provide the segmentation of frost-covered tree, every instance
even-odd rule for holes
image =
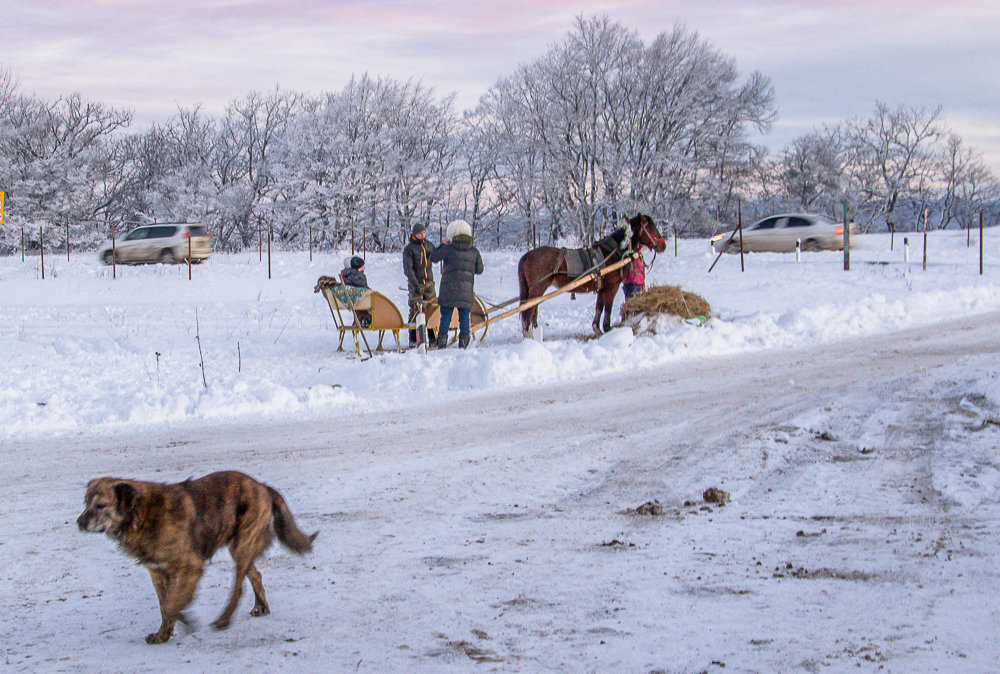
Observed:
[[[20,228],[24,226],[35,239],[38,226],[53,229],[53,238],[64,239],[65,224],[70,224],[71,243],[78,246],[92,243],[99,235],[99,224],[112,205],[103,186],[115,177],[109,172],[114,166],[107,161],[111,136],[130,124],[131,114],[85,99],[76,93],[49,102],[34,96],[17,95],[14,86],[7,75],[0,78],[0,188],[6,192],[5,239],[11,241],[20,235]]]
[[[776,178],[778,191],[783,197],[782,210],[833,214],[847,197],[846,172],[845,168],[846,152],[841,127],[834,125],[802,135],[781,151],[777,164]]]
[[[854,120],[848,123],[848,165],[853,191],[858,197],[857,210],[867,215],[867,223],[881,221],[890,229],[898,229],[900,224],[913,224],[923,207],[928,204],[935,159],[934,147],[943,134],[940,122],[941,108],[930,110],[902,106],[891,108],[883,102],[877,102],[874,116],[866,120]]]
[[[491,114],[504,116],[499,126],[514,145],[505,153],[511,159],[501,166],[500,180],[513,183],[525,180],[509,169],[519,167],[527,138],[538,159],[529,163],[539,174],[527,176],[532,185],[507,189],[510,194],[538,191],[553,221],[565,220],[572,234],[584,241],[593,240],[614,212],[640,210],[686,225],[713,219],[721,211],[733,211],[736,192],[747,189],[761,153],[748,142],[750,128],[767,129],[773,118],[773,91],[767,78],[755,73],[742,82],[733,61],[681,26],[659,36],[648,47],[632,32],[606,18],[579,19],[573,32],[541,58],[499,82],[482,100]]]
[[[418,84],[390,79],[373,79],[366,75],[352,78],[343,90],[304,102],[278,144],[275,163],[275,209],[288,223],[287,240],[301,235],[303,226],[312,226],[318,240],[328,240],[337,246],[353,233],[358,244],[362,235],[376,250],[401,244],[415,222],[429,223],[433,211],[448,207],[445,203],[456,182],[457,118],[452,109],[453,97],[437,99],[432,91]]]
[[[945,228],[954,223],[963,228],[970,228],[977,224],[980,213],[989,212],[1000,199],[1000,181],[984,164],[981,154],[970,148],[956,134],[949,134],[940,153],[939,162],[941,169],[940,183],[944,187],[939,203],[938,228]]]

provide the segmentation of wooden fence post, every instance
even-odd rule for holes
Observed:
[[[925,272],[927,268],[927,255],[928,233],[928,213],[929,209],[925,208],[924,213],[923,247],[923,259],[922,268]]]
[[[850,225],[848,217],[848,205],[846,201],[843,204],[843,224],[844,228],[843,233],[844,257],[844,271],[850,271]]]
[[[980,212],[979,217],[979,274],[983,275],[984,266],[983,263],[983,214],[984,213]]]
[[[741,200],[738,200],[738,227],[740,246],[740,252],[741,272],[745,272],[744,253],[742,229],[742,211]]]

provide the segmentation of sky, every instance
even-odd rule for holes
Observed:
[[[605,15],[633,30],[647,43],[679,24],[700,35],[725,54],[733,56],[744,75],[756,70],[772,79],[780,118],[762,141],[774,151],[821,124],[872,115],[876,102],[930,109],[942,106],[944,123],[982,153],[994,173],[1000,173],[1000,72],[996,67],[1000,37],[1000,4],[993,0],[958,0],[948,3],[890,0],[758,0],[567,0],[484,2],[461,1],[229,0],[0,0],[0,66],[9,69],[23,91],[50,99],[76,91],[93,100],[133,110],[137,127],[164,121],[179,108],[199,105],[215,115],[252,91],[283,89],[314,93],[339,90],[354,73],[417,80],[442,95],[455,92],[458,109],[469,109],[495,82],[563,40],[578,17]]]

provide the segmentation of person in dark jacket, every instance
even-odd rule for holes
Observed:
[[[484,265],[480,253],[473,245],[472,230],[470,224],[463,220],[455,220],[448,225],[446,241],[432,252],[429,258],[431,262],[443,261],[443,270],[438,299],[441,312],[441,321],[438,331],[436,345],[440,348],[446,347],[452,314],[457,308],[459,320],[459,346],[466,349],[471,339],[470,316],[474,301],[474,285],[475,275],[483,273]]]
[[[407,320],[407,324],[413,324],[422,307],[430,305],[435,299],[435,288],[433,272],[433,266],[430,260],[430,255],[435,249],[434,244],[426,240],[426,227],[419,223],[413,226],[409,243],[403,250],[403,270],[407,279],[408,289],[409,316]],[[409,330],[409,337],[410,347],[416,343],[416,330]],[[433,329],[428,329],[428,339],[434,339],[434,333]]]
[[[365,262],[362,257],[354,256],[344,259],[345,268],[341,271],[341,277],[345,286],[350,286],[367,289],[369,288],[366,276],[364,272],[365,266]],[[366,327],[370,326],[372,317],[371,312],[367,310],[356,310],[355,312],[358,322],[362,327]]]
[[[344,260],[345,267],[341,273],[344,285],[368,289],[369,288],[366,276],[364,272],[365,262],[361,257],[353,256]]]

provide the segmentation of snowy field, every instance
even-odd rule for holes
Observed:
[[[395,671],[996,671],[1000,665],[997,558],[1000,421],[1000,230],[988,229],[985,274],[979,275],[977,241],[967,248],[965,233],[931,233],[926,272],[916,234],[906,263],[900,236],[863,235],[845,273],[840,253],[751,254],[742,273],[738,257],[725,254],[713,271],[706,241],[683,241],[657,257],[648,282],[681,286],[708,299],[715,317],[704,326],[660,324],[658,334],[634,336],[628,328],[588,340],[594,296],[561,297],[540,307],[544,341],[521,341],[517,318],[498,323],[469,351],[386,353],[367,361],[335,351],[337,336],[325,302],[311,291],[318,275],[339,271],[342,254],[275,254],[271,278],[256,254],[218,255],[196,268],[152,266],[118,268],[118,278],[90,257],[48,255],[43,281],[37,259],[0,258],[0,444],[4,466],[0,661],[15,671],[204,671],[208,670]],[[282,490],[304,531],[320,531],[313,554],[300,559],[275,546],[259,563],[273,612],[268,618],[250,619],[248,595],[225,633],[208,628],[226,597],[232,565],[224,551],[208,569],[191,610],[199,625],[157,648],[142,640],[159,622],[149,577],[103,537],[78,533],[75,524],[87,479],[104,474],[171,482],[221,469],[240,469]],[[488,253],[478,294],[495,303],[516,295],[516,253]],[[369,255],[368,281],[406,310],[399,256]],[[702,491],[714,485],[732,496],[725,507],[702,503]],[[627,511],[655,499],[663,514],[641,516]]]

